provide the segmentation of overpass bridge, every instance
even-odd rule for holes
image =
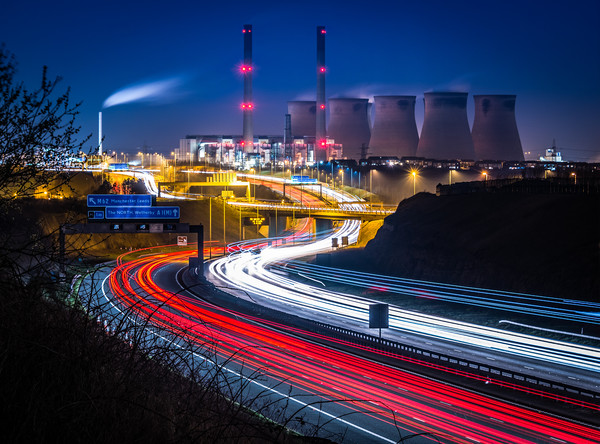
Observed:
[[[373,208],[366,202],[361,201],[344,203],[334,207],[330,206],[311,206],[298,204],[280,203],[256,202],[228,201],[229,205],[241,210],[252,211],[256,211],[265,214],[286,217],[302,218],[303,217],[312,217],[318,219],[340,220],[355,219],[359,219],[362,221],[368,221],[382,219],[394,213],[396,209]]]

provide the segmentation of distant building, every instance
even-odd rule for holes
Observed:
[[[553,144],[554,145],[550,148],[546,149],[545,154],[545,156],[541,156],[539,160],[543,162],[562,162],[562,158],[561,153],[556,150],[556,146]]]

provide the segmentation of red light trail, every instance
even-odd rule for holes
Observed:
[[[187,338],[200,344],[209,343],[214,345],[221,359],[230,359],[250,369],[263,373],[280,384],[288,384],[319,397],[325,401],[335,403],[357,413],[344,419],[350,422],[359,415],[381,425],[385,431],[393,431],[396,422],[404,434],[430,432],[442,442],[473,443],[518,443],[545,442],[600,443],[600,430],[518,406],[429,379],[361,357],[300,338],[292,333],[310,336],[309,332],[273,323],[274,329],[254,318],[216,307],[183,293],[173,293],[160,286],[155,279],[158,272],[175,263],[184,263],[195,251],[179,251],[172,253],[157,254],[127,261],[125,255],[119,258],[117,266],[110,275],[110,292],[116,303],[162,329],[185,334]],[[388,433],[387,440],[395,443],[400,437]],[[587,408],[599,408],[590,404]]]

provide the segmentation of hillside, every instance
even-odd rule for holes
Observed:
[[[442,196],[421,193],[400,203],[395,214],[388,217],[373,239],[362,249],[350,250],[331,255],[331,265],[411,278],[588,300],[600,300],[600,200],[598,196],[553,194],[483,193]]]

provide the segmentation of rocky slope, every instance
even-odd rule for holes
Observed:
[[[374,238],[363,249],[340,252],[331,257],[331,265],[365,270],[404,277],[588,300],[600,300],[600,198],[596,195],[482,193],[444,196],[422,193],[400,203],[395,214],[389,216]]]

